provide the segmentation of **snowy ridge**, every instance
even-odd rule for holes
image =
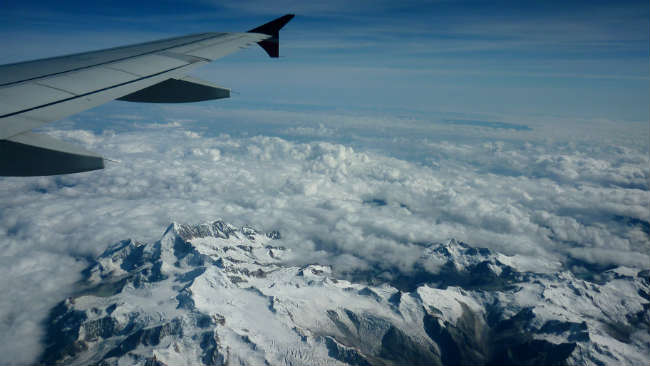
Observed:
[[[440,271],[428,275],[423,282],[407,290],[388,282],[372,286],[339,278],[328,266],[316,265],[296,266],[285,264],[291,250],[283,247],[280,232],[261,233],[250,227],[238,228],[220,221],[199,225],[171,224],[159,241],[148,245],[127,239],[110,247],[85,270],[86,279],[76,295],[60,303],[51,311],[42,363],[54,364],[131,364],[162,365],[195,364],[321,364],[488,364],[492,363],[555,364],[647,363],[650,352],[649,272],[620,267],[603,273],[600,283],[584,281],[567,272],[549,272],[547,266],[538,273],[521,269],[531,267],[532,259],[509,257],[453,240],[423,247],[421,267],[434,262]]]

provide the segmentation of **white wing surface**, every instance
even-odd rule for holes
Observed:
[[[279,57],[279,31],[294,15],[288,14],[245,33],[204,33],[103,50],[0,66],[0,176],[35,176],[74,173],[104,168],[104,159],[96,154],[62,141],[30,132],[35,128],[116,99],[137,102],[182,103],[230,97],[230,91],[207,82],[184,76],[195,68],[256,43],[263,47],[271,57]]]

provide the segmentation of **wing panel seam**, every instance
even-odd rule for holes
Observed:
[[[186,51],[183,53],[188,54],[189,54],[198,50],[216,46],[221,44],[226,43],[233,40],[238,40],[244,37],[245,36],[241,35],[230,40],[218,41],[214,43],[212,43],[199,47],[194,48]]]
[[[129,71],[112,66],[108,65],[105,65],[101,66],[101,67],[112,70],[121,72],[126,73],[133,76],[140,77],[145,76],[143,75],[137,74]]]
[[[203,61],[204,62],[211,62],[212,60],[202,57],[191,55],[180,53],[173,52],[169,51],[162,51],[157,54],[159,55],[167,57],[181,61],[186,62],[190,64]]]
[[[17,115],[21,114],[42,108],[47,107],[68,101],[84,97],[118,87],[126,85],[153,77],[188,66],[189,65],[182,65],[153,74],[149,75],[125,82],[106,87],[82,94],[48,103],[41,105],[10,113],[0,116],[0,119]]]
[[[64,93],[69,94],[73,96],[78,96],[75,93],[67,90],[52,86],[40,83],[36,81],[34,81],[33,84],[43,87],[59,91]]]

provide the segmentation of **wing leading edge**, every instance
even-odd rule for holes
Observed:
[[[179,103],[226,98],[230,97],[230,90],[211,83],[184,76],[195,68],[256,43],[262,47],[270,57],[279,57],[279,30],[294,17],[291,13],[244,33],[204,33],[97,51],[0,66],[0,176],[33,176],[65,174],[104,168],[104,158],[94,153],[48,136],[35,134],[29,130],[116,99],[136,102]]]

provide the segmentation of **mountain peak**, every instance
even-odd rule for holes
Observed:
[[[413,290],[401,290],[388,283],[375,286],[343,279],[329,266],[316,263],[296,267],[283,261],[291,249],[283,248],[279,232],[262,233],[249,226],[239,228],[219,220],[197,225],[171,223],[159,241],[150,244],[126,239],[111,246],[84,271],[88,282],[75,297],[62,301],[51,311],[42,362],[50,364],[209,364],[354,364],[397,363],[422,364],[559,363],[646,363],[650,348],[647,341],[649,285],[646,278],[625,268],[612,272],[604,284],[589,283],[563,273],[535,273],[517,269],[518,259],[455,241],[424,247],[420,267],[430,260],[441,265],[439,271],[419,280]]]

